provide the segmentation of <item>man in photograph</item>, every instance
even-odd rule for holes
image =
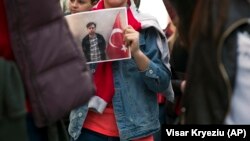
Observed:
[[[104,38],[101,34],[97,33],[96,32],[96,23],[92,22],[88,22],[86,26],[88,31],[88,35],[85,36],[82,40],[82,47],[85,55],[88,62],[91,62],[105,60],[106,58],[105,47],[106,49],[106,42]]]

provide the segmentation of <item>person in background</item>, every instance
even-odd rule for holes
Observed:
[[[181,104],[181,100],[183,96],[186,80],[186,71],[189,55],[189,50],[188,48],[190,43],[188,42],[189,37],[187,36],[189,32],[192,16],[192,9],[193,11],[195,5],[189,0],[190,1],[184,1],[179,5],[175,5],[180,1],[168,0],[163,0],[164,3],[166,8],[169,12],[169,13],[171,20],[170,26],[166,29],[166,33],[167,35],[173,31],[174,31],[169,41],[169,44],[171,52],[170,65],[171,63],[172,77],[171,82],[172,82],[175,95],[175,101],[173,102],[166,102],[165,105],[166,114],[165,121],[166,119],[166,124],[180,124]],[[191,12],[186,12],[187,10]]]
[[[180,100],[183,92],[182,89],[182,85],[185,81],[185,70],[188,57],[187,52],[187,48],[185,48],[184,44],[178,44],[180,43],[180,39],[179,39],[177,34],[176,33],[176,28],[178,20],[175,9],[172,5],[169,0],[163,0],[163,3],[168,13],[168,16],[166,17],[166,21],[170,21],[169,22],[167,26],[164,30],[166,36],[168,40],[168,42],[170,53],[170,63],[172,75],[171,80],[175,96],[174,101],[168,101],[162,94],[158,94],[158,100],[160,113],[159,117],[161,122],[161,129],[159,132],[155,133],[154,137],[155,141],[162,141],[166,140],[166,131],[167,125],[174,124],[178,124],[179,122],[180,104]],[[183,5],[185,5],[187,1],[183,1]],[[184,7],[183,10],[185,9]]]
[[[62,9],[65,14],[65,15],[72,14],[80,12],[88,11],[91,10],[94,5],[96,5],[99,0],[61,0],[62,5],[61,3],[61,5]]]
[[[86,27],[88,31],[88,33],[82,40],[82,46],[83,52],[84,52],[87,59],[87,62],[99,61],[107,59],[106,58],[106,52],[105,54],[106,46],[106,42],[104,38],[101,34],[97,33],[96,32],[96,23],[92,22],[88,22],[90,23],[87,23]]]
[[[189,61],[187,71],[187,81],[184,95],[182,101],[183,111],[182,116],[184,124],[250,124],[250,116],[249,111],[246,107],[250,107],[250,97],[249,92],[250,86],[247,81],[249,78],[249,70],[250,66],[249,61],[250,52],[249,48],[250,44],[250,26],[249,22],[250,16],[250,4],[249,0],[242,0],[238,1],[232,0],[223,0],[219,1],[215,0],[205,0],[199,1],[187,0],[195,5],[194,11],[186,11],[187,13],[192,14],[192,20],[190,25],[188,34],[182,34],[180,31],[179,34],[187,38],[190,43],[189,47],[190,53]],[[171,0],[178,6],[183,4],[181,0]]]
[[[59,6],[59,1],[45,0],[39,2],[23,0],[19,1],[8,1],[0,0],[0,91],[0,141],[68,141],[69,139],[66,129],[62,121],[63,117],[69,113],[69,111],[85,103],[94,92],[93,82],[87,65],[86,64],[86,59],[81,56],[81,52],[76,50],[76,46],[67,26],[63,15]]]
[[[130,59],[117,61],[98,63],[93,74],[97,90],[97,95],[108,94],[114,95],[112,99],[104,110],[102,114],[96,112],[88,109],[88,104],[82,106],[72,111],[70,115],[70,124],[68,130],[73,140],[82,141],[105,141],[112,140],[117,141],[121,140],[144,141],[153,141],[153,134],[160,129],[159,112],[157,101],[157,93],[165,91],[169,88],[171,77],[171,73],[169,63],[169,51],[167,45],[167,39],[157,21],[154,17],[147,17],[141,13],[138,12],[133,1],[131,0],[101,0],[96,6],[95,10],[120,7],[127,7],[127,14],[129,26],[124,29],[124,41],[126,42],[126,46],[130,47],[132,58]],[[167,98],[173,98],[173,94],[169,92]]]
[[[60,0],[60,5],[62,9],[62,12],[65,13],[69,13],[69,4],[68,0]]]

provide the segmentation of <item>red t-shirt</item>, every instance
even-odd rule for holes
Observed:
[[[89,111],[85,121],[83,125],[83,127],[96,132],[102,134],[109,136],[115,137],[119,137],[119,133],[113,109],[113,106],[110,104],[109,104],[102,114],[97,113],[92,111]],[[150,135],[150,136],[145,137],[133,140],[131,141],[154,141],[153,136],[154,135]]]

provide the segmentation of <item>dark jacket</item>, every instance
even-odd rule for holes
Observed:
[[[0,140],[3,141],[27,141],[28,139],[26,127],[25,114],[26,116],[25,103],[25,94],[22,81],[18,70],[16,65],[13,61],[9,61],[5,60],[2,58],[0,58],[0,112]]]
[[[101,34],[96,33],[98,45],[99,49],[101,53],[101,60],[105,60],[106,59],[106,55],[105,51],[106,47],[106,42],[104,38]],[[91,61],[90,55],[91,57],[90,46],[89,35],[86,35],[82,40],[82,48],[84,52],[88,62]]]
[[[223,124],[225,117],[229,111],[230,103],[231,98],[234,87],[236,72],[237,71],[236,66],[237,52],[236,31],[243,30],[247,30],[247,25],[249,30],[249,24],[238,24],[237,28],[231,28],[242,19],[250,17],[250,4],[245,0],[236,1],[234,0],[230,0],[229,8],[228,17],[222,29],[223,29],[222,35],[220,38],[220,44],[216,47],[211,45],[212,41],[206,38],[202,38],[198,42],[196,46],[192,49],[189,60],[187,76],[188,76],[187,84],[186,88],[186,92],[183,99],[184,123],[191,124]]]
[[[94,93],[94,88],[91,76],[85,58],[81,56],[81,53],[76,44],[67,25],[60,7],[58,0],[45,0],[37,2],[30,0],[4,0],[5,4],[12,49],[26,89],[31,106],[32,114],[38,127],[43,127],[52,124],[66,116],[73,109],[81,105],[85,104]]]

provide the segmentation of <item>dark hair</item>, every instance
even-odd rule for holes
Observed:
[[[217,46],[220,37],[222,33],[224,22],[226,21],[227,17],[229,1],[227,0],[201,0],[197,2],[197,5],[193,15],[191,27],[189,37],[192,38],[188,40],[193,40],[193,44],[194,43],[202,38],[209,40],[210,44],[213,44],[213,46]],[[198,26],[199,30],[196,30]]]
[[[94,25],[96,28],[96,23],[92,22],[89,22],[86,26],[87,28],[91,26],[92,25]]]
[[[92,5],[93,4],[95,4],[100,1],[98,0],[91,0]]]
[[[193,14],[197,3],[197,0],[170,0],[169,1],[172,7],[173,6],[175,14],[176,14],[174,20],[175,18],[175,22],[177,22],[177,30],[180,44],[184,47],[188,47],[190,46],[189,39],[189,35],[191,28]],[[164,1],[168,1],[169,0],[164,0]],[[167,5],[167,2],[166,3]]]
[[[140,0],[134,0],[134,2],[137,8],[139,8],[140,4]]]
[[[216,41],[213,43],[216,43],[220,35],[222,26],[224,21],[225,21],[228,5],[228,0],[184,0],[186,1],[180,0],[169,0],[176,12],[178,18],[177,31],[179,34],[180,40],[184,46],[189,48],[189,47],[193,46],[194,43],[202,37],[207,39],[209,38],[214,41]]]

